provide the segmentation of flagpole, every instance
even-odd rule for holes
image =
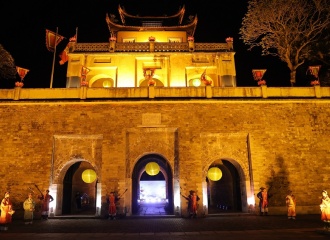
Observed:
[[[78,27],[76,27],[76,42],[77,44],[78,34]]]
[[[50,88],[52,88],[53,82],[54,71],[56,55],[57,38],[58,32],[58,27],[56,27],[55,41],[54,52],[53,56],[52,69],[50,83]]]

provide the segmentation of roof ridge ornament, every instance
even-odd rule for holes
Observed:
[[[181,22],[185,12],[185,6],[184,4],[181,8],[180,7],[178,12],[172,15],[156,16],[142,16],[129,14],[125,9],[123,6],[122,8],[119,4],[118,9],[118,11],[120,15],[122,20],[126,18],[124,17],[131,18],[145,19],[150,18],[166,19],[171,18],[179,18]],[[125,23],[125,20],[124,21]]]

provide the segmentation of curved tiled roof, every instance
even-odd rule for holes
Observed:
[[[190,22],[185,25],[162,25],[164,24],[155,25],[149,24],[151,25],[145,25],[141,24],[137,25],[125,25],[117,23],[116,24],[116,20],[112,14],[109,18],[109,14],[106,14],[106,21],[111,35],[115,35],[118,31],[186,31],[189,36],[193,36],[197,25],[198,20],[197,15],[194,16]]]
[[[164,20],[173,19],[177,19],[178,23],[178,25],[180,25],[182,24],[182,20],[184,16],[185,12],[185,6],[179,9],[179,11],[175,14],[167,16],[142,16],[132,15],[126,12],[124,8],[122,8],[119,4],[118,11],[123,25],[126,25],[126,18],[138,19],[145,20]]]

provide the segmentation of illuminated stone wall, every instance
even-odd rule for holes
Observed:
[[[80,75],[81,67],[84,66],[90,70],[87,75],[86,79],[89,83],[89,87],[132,87],[147,86],[147,80],[145,80],[144,69],[149,68],[155,69],[153,78],[159,80],[161,84],[155,86],[174,87],[181,87],[194,86],[192,82],[195,78],[199,80],[202,74],[206,70],[206,76],[208,80],[212,80],[212,86],[229,87],[236,87],[236,73],[234,56],[235,52],[203,52],[189,53],[185,52],[169,53],[156,53],[124,52],[122,53],[71,53],[69,57],[67,73],[67,83],[68,87],[80,87]],[[205,86],[200,81],[198,86]],[[110,84],[103,83],[108,81]]]
[[[149,153],[158,153],[165,157],[173,170],[173,176],[178,179],[184,193],[191,189],[196,189],[201,197],[207,169],[214,160],[221,159],[232,159],[239,168],[246,182],[246,192],[250,191],[250,179],[256,195],[261,186],[273,186],[273,196],[271,200],[270,211],[275,214],[285,212],[285,193],[290,188],[298,199],[297,213],[319,213],[318,207],[321,190],[328,188],[329,138],[330,101],[325,99],[321,100],[278,100],[265,99],[261,100],[229,100],[161,101],[111,102],[107,101],[83,102],[1,102],[0,107],[1,150],[0,159],[0,192],[11,191],[13,200],[18,208],[32,185],[36,182],[43,190],[56,183],[66,169],[78,159],[85,159],[95,168],[102,186],[102,202],[104,202],[106,193],[113,188],[121,191],[130,186],[130,179],[132,168],[139,157]],[[123,199],[124,204],[130,205],[130,200]],[[248,170],[252,165],[252,175]],[[250,148],[246,142],[249,138]]]

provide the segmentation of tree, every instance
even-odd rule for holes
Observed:
[[[312,49],[317,48],[317,43],[322,41],[322,37],[330,29],[330,0],[250,0],[248,3],[248,10],[243,18],[242,25],[239,32],[244,43],[249,46],[249,51],[256,47],[261,47],[262,51],[262,55],[270,55],[279,57],[281,61],[285,62],[290,70],[290,78],[291,86],[294,86],[296,82],[296,69],[300,66],[308,59],[310,59],[313,53]]]
[[[1,44],[0,45],[0,79],[2,80],[6,80],[15,79],[17,74],[16,66],[13,58],[9,52],[5,50]]]
[[[318,42],[315,47],[311,49],[312,51],[310,62],[314,65],[321,65],[321,68],[319,74],[319,78],[322,86],[330,86],[330,37],[327,33],[322,40],[322,41]]]

